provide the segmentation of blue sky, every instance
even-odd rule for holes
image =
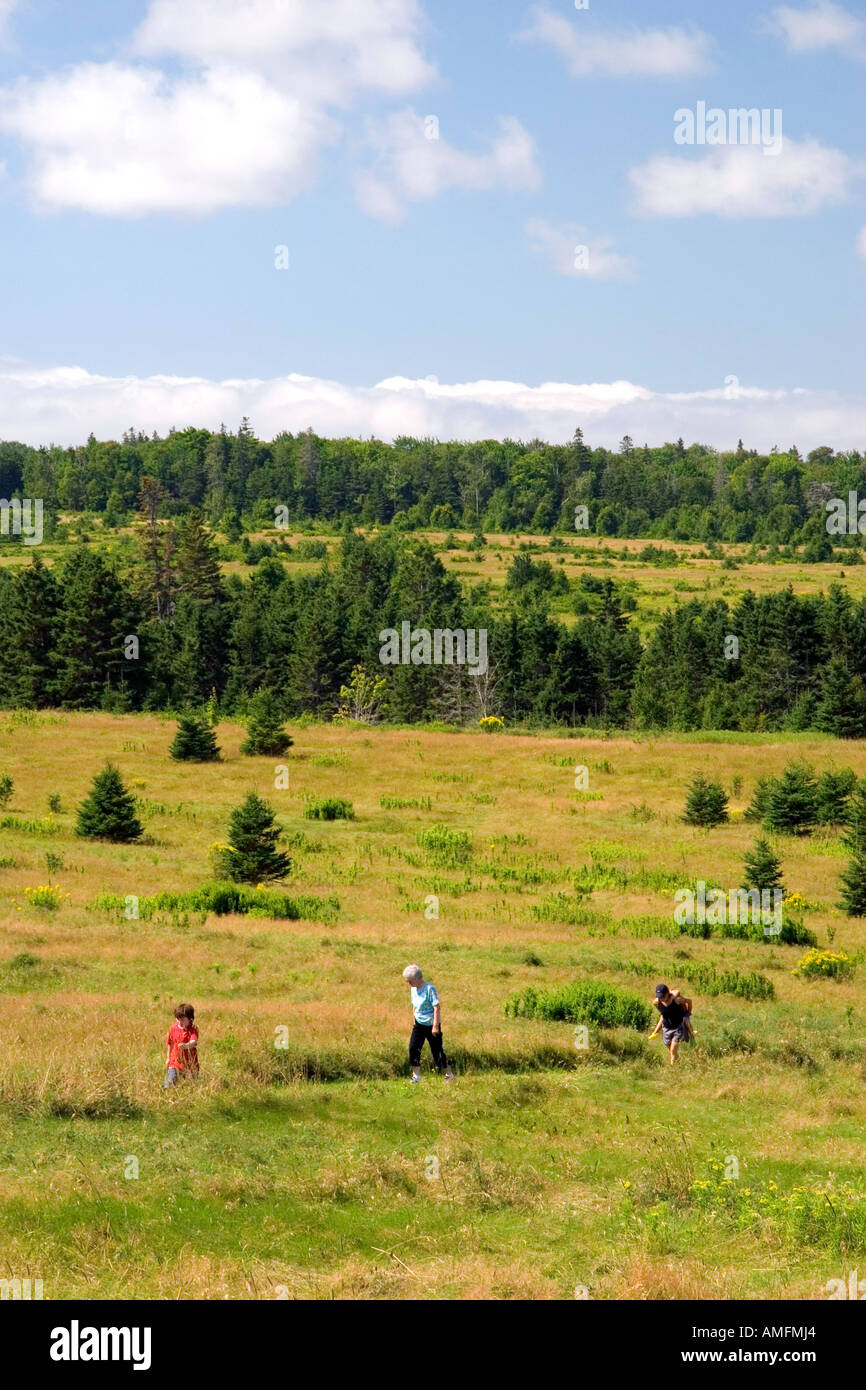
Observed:
[[[568,436],[578,422],[601,443],[627,430],[654,443],[680,433],[709,443],[865,447],[866,154],[866,9],[822,0],[777,4],[607,0],[551,0],[538,6],[513,0],[111,0],[0,0],[1,192],[0,389],[4,436],[73,443],[87,434],[235,421],[246,409],[261,434],[311,425],[323,433]],[[735,142],[689,147],[674,143],[674,113],[706,107],[780,109],[784,143],[776,155]],[[288,247],[289,270],[275,268],[275,247]]]

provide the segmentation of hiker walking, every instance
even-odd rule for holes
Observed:
[[[694,1031],[691,1024],[692,1000],[686,997],[678,990],[670,990],[666,984],[658,984],[652,1005],[660,1015],[655,1027],[649,1037],[654,1037],[661,1028],[663,1041],[669,1050],[671,1065],[675,1064],[678,1054],[679,1046],[682,1041],[693,1041]]]

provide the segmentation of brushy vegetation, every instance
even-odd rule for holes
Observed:
[[[356,816],[351,802],[343,798],[331,797],[329,798],[312,798],[305,807],[304,814],[307,819],[332,821],[340,819],[351,820]]]
[[[466,865],[472,857],[472,841],[468,832],[454,829],[442,824],[437,824],[423,830],[417,835],[418,843],[437,867],[448,868],[457,868]]]
[[[183,893],[163,892],[137,900],[138,917],[148,921],[155,913],[195,912],[220,916],[232,914],[287,920],[333,921],[339,911],[339,900],[333,897],[322,899],[306,895],[290,896],[276,889],[216,881]],[[128,905],[126,899],[113,894],[102,894],[92,903],[95,910],[125,912]]]
[[[630,1027],[641,1031],[648,1026],[651,1016],[649,1007],[638,998],[615,986],[602,984],[592,981],[583,981],[553,989],[545,990],[530,986],[510,998],[505,1005],[506,1015],[520,1017],[593,1024],[602,1028]]]

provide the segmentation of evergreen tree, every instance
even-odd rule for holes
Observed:
[[[770,797],[776,780],[770,776],[758,777],[752,799],[744,814],[744,819],[748,821],[763,822],[766,815]]]
[[[223,597],[217,550],[211,535],[204,525],[200,511],[193,507],[185,516],[179,530],[176,560],[178,586],[181,593],[189,598],[205,604],[219,603]]]
[[[276,823],[273,809],[253,791],[240,806],[233,811],[230,818],[229,846],[220,853],[222,869],[232,881],[256,884],[285,877],[291,869],[291,859],[276,848],[283,832]]]
[[[53,574],[35,554],[29,566],[20,570],[15,576],[10,608],[11,630],[9,644],[3,648],[15,652],[15,661],[9,663],[10,702],[29,708],[39,708],[51,703],[55,690],[54,672],[56,661],[54,646],[57,634],[58,586]]]
[[[115,686],[129,673],[130,665],[124,658],[125,635],[138,632],[130,600],[114,572],[99,555],[82,545],[69,556],[62,566],[56,647],[57,663],[57,687],[61,702],[68,708],[98,708],[105,691]]]
[[[767,802],[763,823],[764,828],[775,833],[805,834],[816,821],[817,811],[817,790],[813,771],[807,764],[791,763],[784,770],[782,776],[773,783]]]
[[[188,711],[181,714],[178,721],[178,728],[169,750],[170,756],[176,760],[198,762],[217,761],[220,757],[220,752],[213,729],[206,715]]]
[[[147,475],[141,479],[139,496],[140,532],[140,557],[137,568],[137,585],[145,610],[154,614],[159,622],[171,616],[174,594],[173,558],[175,543],[173,529],[169,526],[161,528],[158,524],[158,512],[163,500],[163,491],[157,479]]]
[[[106,840],[118,843],[127,843],[140,839],[143,829],[135,814],[134,798],[125,788],[118,769],[108,762],[103,771],[96,775],[88,795],[78,808],[76,834],[85,838]]]
[[[708,781],[703,774],[699,774],[693,779],[688,793],[684,817],[685,823],[705,827],[713,827],[728,821],[728,799],[720,783]]]
[[[842,900],[841,904],[848,916],[866,917],[866,781],[861,781],[857,785],[849,804],[843,843],[850,852],[851,858],[840,876]]]
[[[827,771],[822,774],[817,783],[816,796],[816,817],[819,824],[826,825],[839,825],[846,821],[850,797],[858,784],[856,774],[850,769],[844,769],[839,772]]]
[[[240,752],[249,755],[281,756],[294,742],[283,726],[283,721],[276,699],[269,690],[261,690],[250,701],[247,728],[247,738],[241,745]]]
[[[861,676],[851,674],[844,657],[834,655],[821,671],[821,699],[816,712],[815,724],[817,728],[841,738],[860,738],[866,731],[866,694]]]
[[[170,668],[172,703],[177,706],[198,705],[206,701],[212,690],[223,691],[228,633],[222,605],[210,605],[182,595],[178,601],[171,625],[171,649]]]
[[[745,856],[742,887],[747,890],[757,889],[759,892],[779,890],[784,893],[784,888],[780,861],[773,853],[767,839],[760,838],[756,841],[753,851]]]

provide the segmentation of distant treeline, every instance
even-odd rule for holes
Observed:
[[[245,419],[236,433],[189,428],[162,438],[129,431],[120,442],[90,440],[80,448],[32,447],[13,442],[0,443],[0,498],[43,498],[49,519],[64,511],[104,513],[110,525],[122,521],[136,510],[142,480],[151,476],[160,484],[167,516],[197,505],[212,525],[243,514],[251,524],[274,525],[274,507],[285,507],[291,520],[387,524],[398,516],[407,528],[464,528],[493,531],[575,529],[575,507],[587,507],[589,531],[600,535],[812,545],[812,559],[828,558],[824,503],[858,489],[866,496],[866,457],[857,452],[837,454],[829,447],[816,448],[804,460],[795,447],[766,455],[742,447],[726,453],[681,441],[650,449],[625,436],[617,450],[588,447],[579,428],[568,445],[510,441],[450,442],[400,437],[391,444],[379,440],[323,439],[310,432],[279,434],[271,443],[258,440]],[[857,536],[841,538],[842,545],[860,545]]]
[[[585,575],[575,589],[571,626],[550,613],[550,605],[563,583],[550,584],[552,566],[518,556],[503,590],[494,595],[485,583],[466,590],[449,575],[427,541],[389,529],[369,541],[345,526],[337,554],[316,572],[292,577],[277,558],[262,559],[249,580],[220,576],[214,543],[194,508],[176,528],[143,523],[135,561],[122,563],[80,544],[52,571],[35,554],[29,565],[0,569],[0,704],[5,706],[174,710],[217,697],[222,711],[241,713],[252,693],[272,690],[284,715],[332,717],[356,666],[386,681],[382,714],[393,721],[445,720],[468,725],[489,714],[515,723],[612,727],[769,729],[814,727],[848,737],[866,733],[866,602],[855,603],[839,584],[825,596],[798,598],[790,589],[760,597],[747,592],[732,609],[723,601],[690,602],[665,615],[645,649],[629,617],[629,600],[611,580]],[[382,632],[406,622],[415,628],[487,631],[488,670],[482,672],[467,665],[381,665]]]

